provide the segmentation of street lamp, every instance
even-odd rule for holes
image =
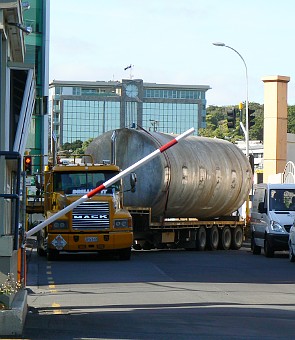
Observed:
[[[241,54],[238,51],[231,47],[221,42],[214,42],[213,45],[221,47],[225,47],[230,49],[237,53],[242,60],[244,64],[245,68],[246,82],[246,125],[245,129],[243,129],[245,135],[246,153],[247,158],[249,158],[249,130],[248,119],[249,121],[248,114],[248,75],[247,66],[245,61]]]

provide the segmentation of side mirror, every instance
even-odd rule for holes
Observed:
[[[130,176],[130,184],[131,188],[130,191],[134,193],[136,190],[136,186],[137,178],[136,173],[131,173]]]
[[[266,213],[267,211],[267,210],[264,206],[264,202],[260,202],[258,205],[258,212],[261,213]]]

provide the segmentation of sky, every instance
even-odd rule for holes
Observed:
[[[211,89],[206,92],[207,106],[214,105],[220,106],[237,105],[246,100],[247,87],[249,102],[264,103],[264,91],[263,76],[290,76],[288,87],[288,105],[295,105],[295,65],[294,22],[295,0],[114,0],[50,0],[50,51],[49,74],[50,80],[109,81],[132,78],[159,84],[208,85]],[[237,51],[246,62],[248,77],[246,77],[246,68],[240,56],[230,48],[213,46],[212,42],[221,42]],[[132,64],[131,72],[123,69]]]

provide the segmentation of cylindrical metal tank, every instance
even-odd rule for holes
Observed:
[[[124,193],[124,206],[152,207],[152,216],[156,219],[161,217],[172,218],[190,218],[209,219],[229,215],[240,207],[246,200],[252,184],[252,173],[250,165],[246,157],[238,147],[231,143],[220,139],[190,136],[180,142],[140,168],[136,170],[137,182],[135,194],[129,191]],[[105,160],[111,160],[114,149],[116,162],[123,170],[155,150],[175,137],[174,135],[125,128],[116,130],[115,148],[112,148],[112,139],[113,131],[109,131],[93,140],[87,148],[86,153],[91,154],[97,164]],[[129,178],[124,179],[125,191],[130,187]]]

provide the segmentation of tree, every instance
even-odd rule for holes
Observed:
[[[75,154],[80,155],[84,154],[86,149],[90,143],[91,143],[94,138],[90,138],[89,140],[82,142],[81,140],[77,140],[71,143],[68,143],[68,142],[62,145],[60,151],[67,157],[68,157],[72,154]]]
[[[252,140],[259,140],[263,141],[263,134],[264,114],[264,106],[260,104],[256,103],[249,103],[249,108],[253,110],[255,110],[255,123],[249,130],[249,139]]]
[[[290,133],[295,133],[295,105],[288,107],[288,119],[287,132]]]
[[[239,140],[243,140],[245,137],[243,133],[240,128],[240,115],[238,114],[236,118],[236,125],[234,129],[228,129],[227,124],[227,111],[235,108],[238,112],[238,105],[232,106],[226,106],[222,107],[214,106],[210,106],[207,108],[206,123],[206,128],[199,129],[199,135],[207,137],[215,137],[229,140],[233,142]],[[250,128],[249,132],[249,139],[256,140],[263,140],[263,105],[256,103],[249,103],[249,108],[255,111],[255,125]],[[242,119],[244,126],[246,126],[245,105],[242,114]]]
[[[82,147],[83,142],[81,140],[77,140],[71,143],[67,142],[62,145],[60,149],[60,151],[64,154],[68,156],[71,154],[75,154],[76,150]]]
[[[83,142],[82,147],[83,151],[85,152],[85,151],[89,145],[94,139],[95,138],[90,138],[90,139]]]

